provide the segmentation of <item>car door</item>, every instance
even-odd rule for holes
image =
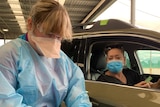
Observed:
[[[151,69],[152,69],[152,72],[155,68],[155,67],[159,67],[159,60],[160,44],[159,40],[158,40],[151,38],[146,38],[145,35],[134,33],[134,35],[132,31],[132,34],[126,32],[120,33],[116,33],[112,32],[112,34],[105,33],[93,34],[89,34],[87,39],[89,47],[87,50],[88,54],[86,59],[88,59],[86,67],[88,67],[86,71],[87,73],[92,76],[87,76],[86,86],[88,91],[89,91],[89,94],[93,101],[93,103],[98,103],[99,106],[96,107],[100,107],[101,104],[102,105],[107,104],[107,106],[120,107],[118,106],[132,107],[149,106],[154,105],[152,106],[156,107],[160,106],[160,104],[158,101],[160,93],[160,91],[156,90],[141,88],[127,86],[114,84],[97,82],[92,78],[95,74],[96,73],[91,71],[91,57],[93,54],[93,52],[103,52],[104,48],[109,44],[111,44],[115,42],[118,43],[123,44],[124,48],[126,52],[127,67],[134,70],[138,72],[139,74],[144,75],[144,78],[146,78],[150,75],[153,77],[152,82],[153,82],[157,81],[160,77],[160,72],[156,71],[156,73],[151,73],[146,70]],[[147,61],[147,63],[155,64],[157,65],[151,66],[145,65],[144,61]],[[154,60],[155,61],[153,63],[152,60]],[[154,100],[151,98],[155,98]],[[155,69],[158,70],[158,68]]]

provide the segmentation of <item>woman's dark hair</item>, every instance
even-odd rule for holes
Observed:
[[[123,45],[118,43],[113,43],[115,44],[110,44],[105,47],[105,50],[106,56],[110,50],[115,48],[120,49],[124,56],[124,50]]]

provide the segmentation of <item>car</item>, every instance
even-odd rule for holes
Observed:
[[[110,44],[114,43],[118,43],[122,44],[125,50],[126,62],[125,67],[134,70],[145,77],[144,78],[151,76],[152,78],[151,82],[156,82],[160,77],[160,33],[153,31],[139,28],[123,21],[116,19],[110,19],[106,20],[102,20],[73,27],[74,34],[73,35],[73,42],[62,41],[62,49],[71,59],[75,63],[80,67],[83,73],[86,80],[86,90],[87,90],[92,103],[94,107],[152,107],[160,107],[160,89],[138,88],[138,87],[122,85],[118,84],[103,82],[96,81],[99,75],[103,73],[106,69],[106,58],[104,52],[105,47]]]

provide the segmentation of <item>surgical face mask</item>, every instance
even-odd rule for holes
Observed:
[[[31,39],[36,45],[36,46],[41,53],[46,57],[51,58],[60,58],[60,53],[61,41],[55,38],[40,37],[37,37],[33,35],[31,35]]]
[[[122,68],[123,70],[123,65],[122,61],[118,60],[115,60],[108,62],[107,65],[108,70],[113,73],[117,73],[121,72]]]

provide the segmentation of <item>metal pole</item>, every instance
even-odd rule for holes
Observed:
[[[135,4],[136,0],[131,0],[131,17],[130,21],[131,19],[131,24],[135,25]]]

